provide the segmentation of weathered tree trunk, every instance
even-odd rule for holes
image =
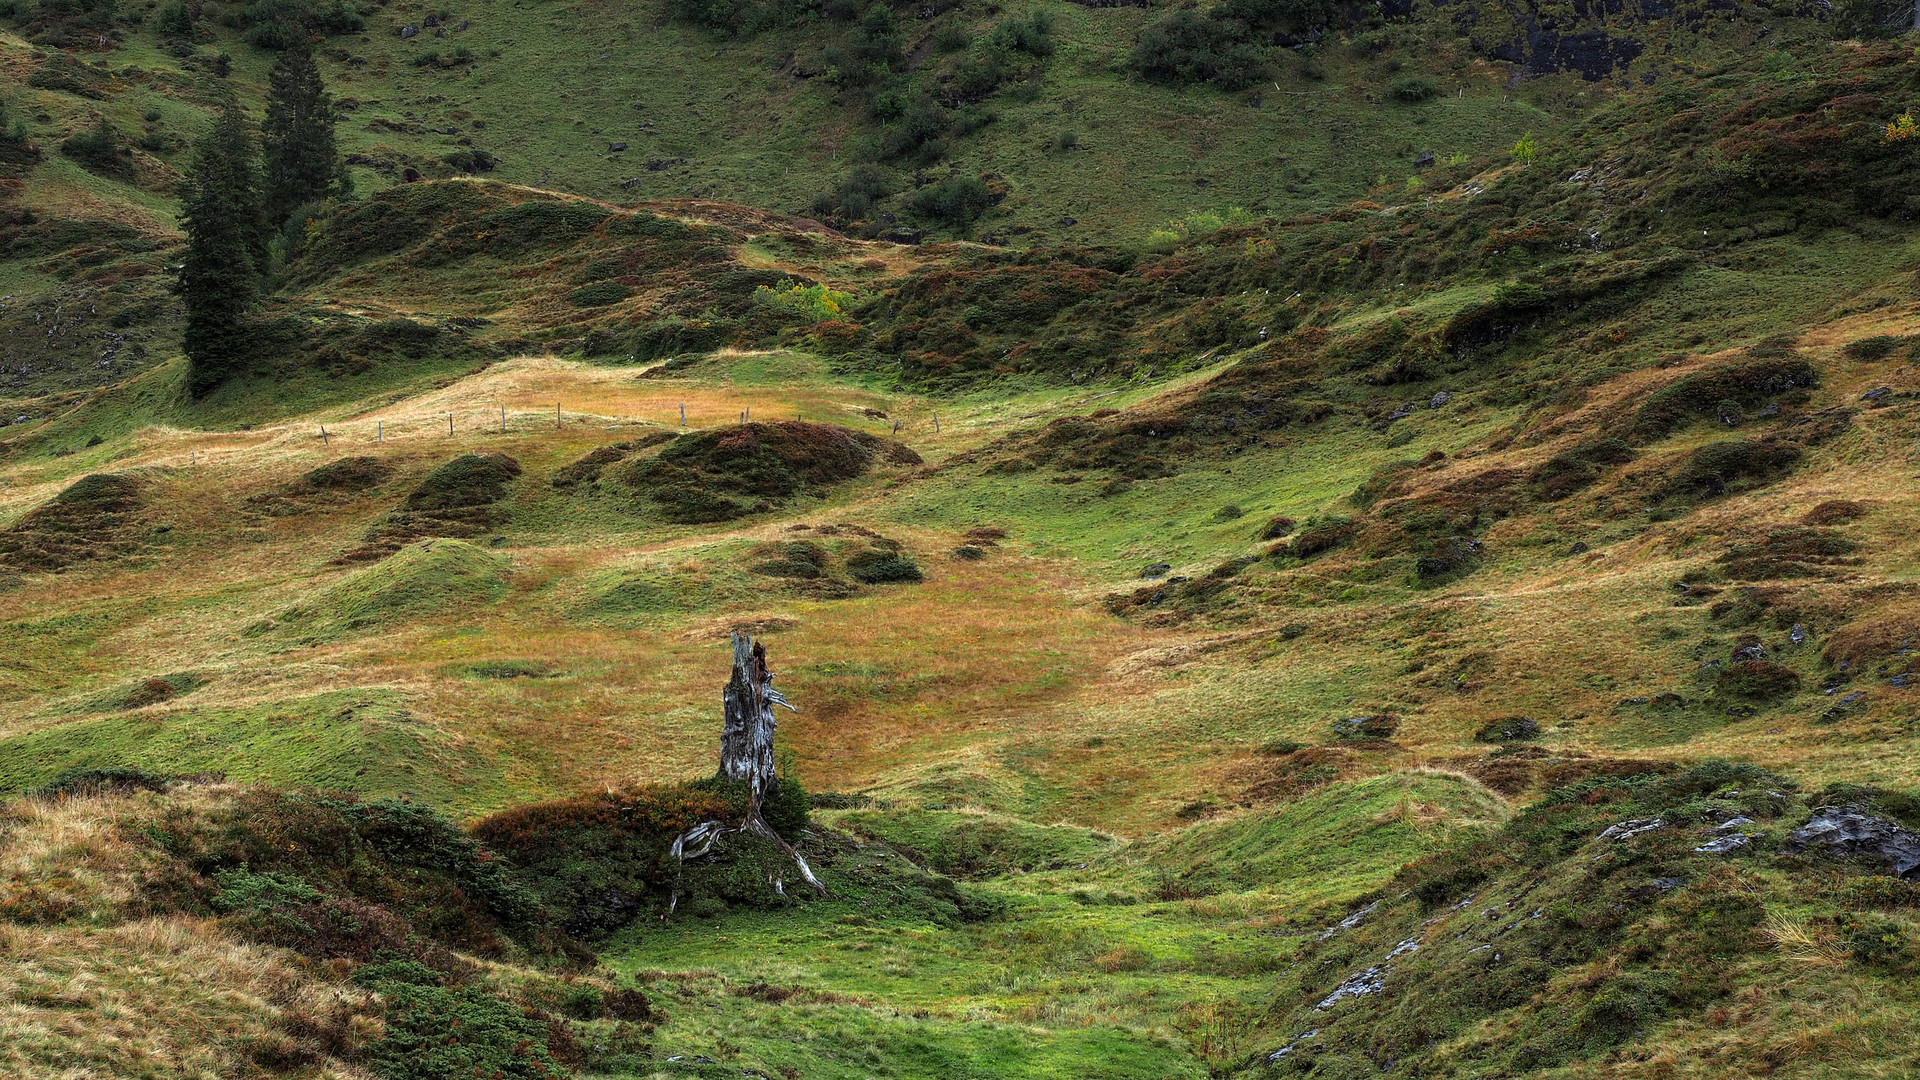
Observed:
[[[771,790],[776,775],[773,744],[777,721],[772,710],[776,704],[792,708],[772,686],[773,675],[767,665],[764,645],[738,633],[733,636],[733,675],[723,691],[724,718],[720,753],[720,776],[747,783],[753,808],[757,814],[766,793]]]
[[[803,879],[824,896],[829,892],[811,870],[804,858],[766,823],[761,810],[765,798],[773,789],[776,778],[774,739],[777,723],[772,707],[776,705],[796,711],[772,685],[774,676],[767,664],[765,648],[747,635],[733,634],[733,673],[723,692],[723,724],[720,749],[719,776],[747,784],[750,804],[744,820],[735,828],[718,821],[702,822],[672,842],[671,855],[680,862],[709,854],[729,833],[751,833],[775,843],[794,861]],[[784,894],[784,884],[776,877],[772,883],[775,891]]]

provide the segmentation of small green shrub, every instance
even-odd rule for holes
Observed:
[[[570,302],[579,307],[606,306],[623,300],[631,295],[631,289],[616,281],[604,280],[590,283],[575,289],[569,294]]]
[[[120,179],[131,179],[134,173],[131,156],[120,134],[103,115],[93,126],[76,133],[63,141],[60,146],[62,155],[72,159],[89,171],[103,176]]]
[[[956,230],[964,230],[987,209],[990,203],[990,194],[984,181],[980,177],[952,175],[939,182],[920,189],[907,199],[907,209],[920,219]]]
[[[846,565],[848,573],[856,580],[866,584],[911,583],[923,580],[922,571],[911,555],[903,551],[875,547],[860,552],[848,558]]]
[[[1434,98],[1439,92],[1439,87],[1429,79],[1416,77],[1394,81],[1390,91],[1396,100],[1406,103],[1417,103]]]

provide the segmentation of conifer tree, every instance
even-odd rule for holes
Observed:
[[[286,50],[271,71],[267,111],[262,132],[265,156],[265,207],[269,228],[278,229],[298,207],[323,200],[343,185],[343,172],[337,156],[335,138],[336,110],[307,44],[303,40]]]
[[[182,299],[187,315],[183,344],[189,360],[189,389],[194,398],[202,397],[238,369],[247,354],[242,318],[257,300],[264,236],[261,226],[256,142],[244,112],[233,102],[226,103],[211,133],[199,140],[183,189],[182,224],[187,235],[187,251],[174,289]]]

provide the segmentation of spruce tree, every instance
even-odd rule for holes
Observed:
[[[247,351],[243,317],[257,300],[264,235],[261,229],[257,150],[246,115],[235,103],[227,102],[213,130],[199,141],[183,189],[181,221],[187,235],[187,249],[174,290],[181,296],[187,315],[183,344],[189,360],[188,390],[199,399],[241,367]]]
[[[267,111],[262,131],[265,155],[265,206],[269,228],[277,229],[301,206],[326,199],[341,184],[342,170],[337,157],[334,131],[337,114],[330,94],[326,92],[317,66],[306,43],[302,41],[287,49],[271,70]]]

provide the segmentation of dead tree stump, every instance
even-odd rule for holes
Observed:
[[[732,675],[723,692],[723,716],[719,768],[720,778],[745,783],[748,793],[748,810],[738,826],[718,821],[703,821],[673,841],[670,854],[681,863],[711,853],[728,834],[749,833],[773,842],[794,861],[802,878],[823,896],[829,892],[797,851],[765,822],[761,807],[776,782],[774,743],[777,721],[772,708],[777,705],[797,712],[773,686],[774,673],[768,668],[765,647],[747,635],[732,634],[733,656]],[[774,890],[784,895],[784,883],[776,877],[773,881]]]

